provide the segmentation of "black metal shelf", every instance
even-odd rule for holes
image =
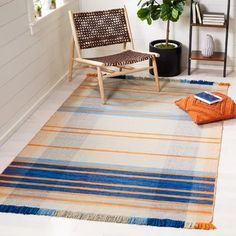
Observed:
[[[190,21],[189,40],[189,45],[188,64],[188,75],[192,74],[191,73],[191,62],[192,60],[211,61],[218,61],[223,62],[223,76],[226,77],[227,55],[228,43],[228,41],[229,23],[230,7],[230,0],[228,0],[227,7],[226,20],[224,25],[213,25],[194,23],[192,21],[193,12],[192,11],[192,5],[194,1],[195,0],[191,0],[190,9]],[[206,28],[215,28],[225,30],[225,43],[224,52],[214,52],[213,56],[208,58],[204,57],[201,55],[200,51],[193,51],[192,48],[192,33],[193,27]]]

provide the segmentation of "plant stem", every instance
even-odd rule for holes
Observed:
[[[166,45],[167,47],[169,42],[169,38],[170,24],[170,20],[167,20],[167,24],[166,35]]]

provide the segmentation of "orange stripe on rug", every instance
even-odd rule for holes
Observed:
[[[217,161],[217,158],[215,157],[200,157],[185,155],[179,155],[169,154],[157,153],[139,152],[135,152],[119,150],[104,149],[86,148],[77,147],[63,146],[48,145],[31,143],[27,145],[33,147],[43,147],[59,149],[66,149],[77,150],[86,151],[103,152],[116,153],[129,154],[142,155],[159,157],[170,158],[182,158],[199,159],[208,160]]]
[[[144,135],[153,135],[162,136],[173,137],[190,138],[206,139],[219,140],[221,139],[219,138],[212,137],[196,136],[185,135],[171,134],[167,134],[151,132],[141,132],[123,131],[119,130],[101,129],[93,129],[81,127],[64,126],[52,125],[47,125],[47,124],[43,127],[58,128],[64,128],[73,129],[78,130],[76,129],[85,130],[90,130],[99,131],[110,132],[131,134]]]
[[[218,144],[221,142],[212,141],[208,142],[210,141],[192,140],[188,140],[169,138],[148,137],[143,136],[132,136],[120,134],[113,134],[107,133],[100,131],[96,131],[101,133],[94,133],[95,130],[92,129],[89,131],[88,132],[79,130],[73,131],[63,130],[63,128],[62,128],[59,130],[53,129],[49,129],[46,127],[44,128],[42,128],[41,131],[58,133],[62,133],[79,134],[84,134],[102,136],[109,136],[113,137],[130,138],[143,139],[154,140],[167,140],[181,142],[186,142],[203,143],[214,144]]]

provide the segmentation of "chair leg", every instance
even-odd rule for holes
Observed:
[[[72,79],[73,66],[74,62],[74,51],[75,43],[73,37],[71,41],[70,56],[69,69],[68,80],[71,81]]]
[[[158,91],[160,91],[160,85],[159,81],[158,72],[156,60],[155,56],[152,57],[152,62],[154,74],[154,77]]]
[[[103,80],[102,76],[101,69],[100,67],[97,67],[97,72],[99,87],[100,93],[102,104],[105,104],[105,98],[104,91]]]

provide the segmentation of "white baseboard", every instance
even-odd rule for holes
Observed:
[[[37,109],[51,94],[59,84],[63,82],[66,78],[68,74],[68,72],[67,72],[49,88],[37,101],[12,125],[0,138],[0,146],[7,141],[12,134],[31,116]]]

